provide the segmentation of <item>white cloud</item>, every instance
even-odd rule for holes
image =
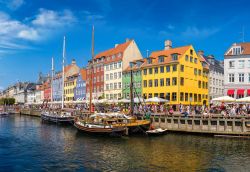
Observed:
[[[18,33],[18,37],[21,38],[29,40],[35,40],[39,39],[39,36],[37,30],[36,30],[32,28],[27,30],[22,30]]]
[[[31,47],[27,45],[35,41],[39,41],[47,39],[51,34],[59,33],[65,29],[65,26],[71,26],[78,20],[70,10],[56,11],[48,10],[44,9],[40,9],[37,15],[23,20],[17,20],[12,18],[6,13],[0,11],[0,38],[1,36],[0,43],[0,53],[14,50],[27,49],[31,49]]]
[[[181,35],[185,37],[192,38],[205,38],[213,35],[219,31],[219,29],[217,28],[199,28],[192,26],[193,27],[188,27],[184,32],[183,31]]]
[[[175,28],[176,27],[170,24],[166,27],[170,30],[174,30]]]
[[[26,3],[25,2],[24,0],[0,0],[0,4],[2,4],[6,6],[10,9],[12,10],[16,10],[22,6],[22,5]]]
[[[44,9],[40,9],[39,11],[39,15],[38,13],[35,18],[32,22],[33,25],[37,26],[41,27],[40,26],[48,28],[53,27],[59,27],[69,25],[77,21],[76,17],[73,14],[70,10],[65,10],[61,12],[58,12],[50,10]]]

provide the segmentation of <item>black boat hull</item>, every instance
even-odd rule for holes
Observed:
[[[71,124],[73,124],[74,121],[74,117],[64,117],[50,116],[43,114],[41,114],[41,118],[43,121],[55,123]]]

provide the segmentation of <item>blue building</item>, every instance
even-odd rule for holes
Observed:
[[[60,72],[56,74],[53,80],[52,86],[53,90],[52,93],[53,91],[53,101],[61,101],[62,99],[62,75],[61,77],[62,73]]]
[[[77,102],[77,100],[80,101],[86,99],[86,69],[81,69],[76,81],[76,87],[74,91],[74,97]]]

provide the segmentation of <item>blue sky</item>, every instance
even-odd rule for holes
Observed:
[[[120,0],[28,0],[0,0],[0,89],[4,88],[18,81],[36,81],[39,72],[48,73],[51,67],[51,57],[54,56],[56,70],[61,70],[62,48],[63,35],[66,35],[66,51],[67,63],[70,63],[72,58],[76,59],[78,65],[84,67],[91,54],[91,26],[95,24],[95,53],[105,50],[112,47],[117,43],[122,43],[127,38],[135,39],[143,55],[146,56],[146,50],[152,51],[163,49],[164,40],[171,39],[174,47],[192,44],[196,50],[202,49],[207,54],[213,54],[219,59],[223,59],[223,55],[227,48],[233,43],[242,41],[242,29],[244,26],[245,34],[245,42],[249,41],[250,36],[250,15],[249,10],[250,6],[250,2],[241,0],[234,1],[218,0],[191,0],[187,1],[183,0],[128,0],[124,1]]]

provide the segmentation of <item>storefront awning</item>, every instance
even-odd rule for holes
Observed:
[[[230,89],[227,91],[227,95],[233,95],[234,93],[234,89]]]
[[[237,95],[244,95],[244,89],[238,89],[237,91]]]
[[[247,95],[250,96],[250,89],[247,90]]]

